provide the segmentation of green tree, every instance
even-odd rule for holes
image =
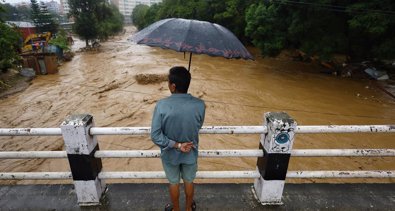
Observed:
[[[73,31],[83,39],[85,40],[87,46],[89,46],[89,40],[96,39],[99,35],[99,24],[95,13],[97,8],[99,4],[104,3],[104,0],[69,0],[69,4],[70,8],[69,15],[74,17],[75,22],[73,26]]]
[[[315,6],[293,7],[289,7],[285,8],[290,15],[290,17],[287,33],[288,47],[291,47],[299,49],[311,56],[315,55],[319,55],[321,59],[326,60],[331,58],[332,54],[337,53],[346,54],[348,50],[348,40],[346,32],[347,30],[347,20],[348,16],[345,10],[345,8],[334,11],[324,7],[324,8]],[[331,1],[325,0],[316,0],[315,4],[327,5]]]
[[[365,59],[370,58],[395,59],[395,2],[390,0],[374,1],[363,0],[349,5],[347,10],[351,16],[348,21],[350,36],[351,54],[358,58]]]
[[[4,71],[11,67],[17,62],[19,58],[18,53],[18,49],[20,49],[20,41],[21,37],[18,31],[15,29],[4,23],[2,19],[0,19],[0,70]],[[0,7],[0,14],[4,13],[4,9],[1,4]]]
[[[168,18],[179,18],[194,19],[218,23],[226,27],[242,40],[249,40],[245,35],[244,30],[246,25],[245,14],[246,9],[251,3],[259,1],[257,0],[225,0],[227,1],[219,0],[164,0],[162,3],[153,5],[147,9],[147,6],[140,6],[136,7],[132,14],[132,19],[137,28],[141,29],[158,20]]]
[[[257,1],[254,0],[230,0],[226,1],[217,1],[221,6],[216,8],[220,10],[215,11],[213,21],[224,26],[232,31],[237,37],[243,41],[247,41],[249,39],[245,36],[246,20],[245,16],[247,8],[253,3]]]
[[[117,33],[121,32],[123,29],[123,16],[119,11],[115,5],[111,5],[107,3],[102,3],[102,4],[98,6],[96,12],[96,16],[98,19],[98,27],[99,31],[98,38],[101,40],[107,40],[109,36],[115,35]]]
[[[350,56],[355,60],[359,60],[375,58],[383,59],[395,57],[395,2],[390,0],[378,1],[380,0],[363,0],[358,2],[349,0],[337,0],[295,1],[279,0],[251,5],[248,10],[246,17],[247,24],[246,31],[247,35],[251,37],[254,44],[261,49],[262,53],[266,55],[275,55],[285,48],[295,48],[300,49],[309,55],[319,56],[322,60],[328,60],[335,54],[345,54]]]
[[[246,19],[247,25],[245,31],[247,35],[252,38],[252,43],[260,49],[264,55],[268,55],[273,56],[279,53],[286,45],[286,31],[289,24],[287,20],[282,18],[282,16],[286,16],[288,14],[282,8],[280,4],[269,4],[260,3],[258,4],[254,4],[249,7],[246,14]]]
[[[49,13],[45,4],[42,1],[40,5],[36,0],[31,0],[31,6],[32,10],[31,17],[39,33],[40,32],[47,32],[56,33],[58,28],[58,25],[54,19],[53,14]]]
[[[69,0],[70,11],[69,15],[75,18],[75,22],[73,27],[73,31],[83,39],[85,40],[87,46],[89,46],[89,40],[93,40],[98,38],[102,40],[106,40],[110,36],[122,31],[123,27],[123,17],[115,6],[109,5],[107,1],[103,0]]]
[[[59,47],[64,50],[70,50],[68,42],[67,35],[65,30],[61,29],[57,35],[56,38],[50,40],[49,43],[53,45],[55,45]]]
[[[132,14],[132,21],[135,26],[140,30],[147,26],[146,20],[145,17],[150,7],[146,5],[140,4],[133,9]]]
[[[41,2],[40,5],[40,10],[39,19],[41,23],[41,27],[39,29],[40,32],[50,32],[53,34],[57,32],[58,30],[58,25],[56,21],[55,22],[55,17],[48,11],[47,7],[44,2]]]
[[[30,21],[31,11],[30,7],[28,6],[12,6],[11,4],[5,3],[7,4],[2,4],[0,3],[4,8],[4,13],[1,14],[3,20],[12,21]]]

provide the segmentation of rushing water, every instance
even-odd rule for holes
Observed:
[[[395,105],[393,100],[384,93],[374,88],[374,84],[369,81],[346,79],[320,74],[318,66],[287,60],[261,58],[254,49],[250,49],[256,56],[256,61],[230,60],[202,55],[194,55],[192,62],[192,78],[190,93],[205,100],[207,107],[205,125],[261,125],[263,114],[270,111],[286,111],[301,125],[356,124],[395,124]],[[140,74],[165,74],[170,67],[176,65],[187,65],[188,60],[183,58],[183,53],[127,43],[126,39],[133,31],[129,28],[126,35],[117,37],[102,45],[99,52],[78,52],[73,60],[60,67],[59,74],[53,75],[38,76],[27,90],[0,100],[0,127],[58,127],[68,114],[88,113],[93,115],[97,126],[149,126],[154,107],[157,100],[169,95],[166,82],[142,85],[136,82],[135,75]],[[302,149],[355,148],[395,148],[394,134],[325,134],[309,135],[297,134],[294,148]],[[291,158],[290,170],[395,170],[395,158],[346,158]],[[3,151],[50,150],[64,150],[62,137],[0,137],[0,146]],[[259,141],[259,135],[201,135],[201,149],[257,149]],[[0,160],[0,172],[21,171],[70,171],[66,159],[32,159],[28,160]],[[125,136],[98,136],[101,150],[141,150],[158,149],[150,140],[148,136],[137,137]],[[147,159],[132,158],[128,159],[104,159],[104,171],[158,171],[162,169],[159,159]],[[200,158],[199,163],[199,170],[255,170],[256,158]],[[40,183],[59,183],[59,181],[41,181]],[[384,182],[394,182],[394,179],[385,179]],[[17,183],[32,183],[32,181],[20,181]],[[251,182],[251,180],[236,180],[240,182]],[[145,180],[133,180],[133,182],[142,182]],[[117,179],[112,182],[122,182]]]

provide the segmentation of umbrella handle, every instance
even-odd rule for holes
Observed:
[[[188,71],[190,71],[191,62],[192,58],[192,52],[190,52],[190,56],[189,61]]]

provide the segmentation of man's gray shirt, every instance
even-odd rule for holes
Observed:
[[[199,131],[203,124],[205,113],[205,105],[203,100],[196,98],[189,94],[180,94],[176,93],[157,102],[152,119],[151,130],[151,137],[153,142],[160,147],[162,161],[173,165],[184,164],[192,164],[197,162],[199,138]],[[184,153],[174,148],[173,147],[176,142],[190,142],[193,142],[194,146],[189,153]]]

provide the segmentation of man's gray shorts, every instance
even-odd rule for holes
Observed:
[[[180,180],[180,177],[182,177],[184,182],[188,183],[192,183],[196,176],[197,168],[197,163],[191,164],[185,164],[173,165],[162,161],[162,164],[167,178],[170,184],[179,184]]]

